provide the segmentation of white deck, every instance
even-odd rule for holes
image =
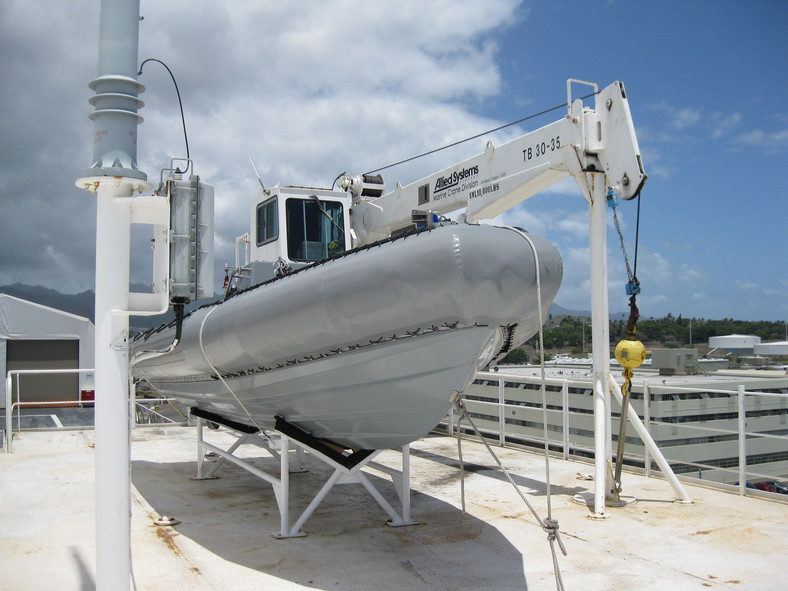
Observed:
[[[384,526],[386,515],[360,485],[337,486],[305,525],[308,537],[275,541],[270,534],[278,530],[279,518],[271,487],[234,465],[222,466],[218,480],[195,481],[196,435],[194,427],[140,428],[133,433],[132,547],[134,572],[139,590],[250,589],[532,589],[556,589],[546,536],[480,444],[463,441],[468,514],[461,514],[456,439],[428,437],[412,444],[412,516],[422,524],[401,529]],[[678,505],[667,482],[624,473],[624,494],[638,499],[627,507],[609,510],[610,520],[589,520],[589,509],[572,501],[575,494],[593,491],[593,484],[576,476],[594,471],[589,464],[551,460],[553,516],[558,520],[569,555],[558,557],[567,590],[775,589],[784,587],[788,549],[788,504],[689,486],[694,505]],[[94,589],[94,503],[92,431],[23,432],[14,439],[14,454],[0,453],[0,589]],[[541,515],[545,517],[544,460],[540,454],[495,448]],[[311,472],[291,476],[292,513],[303,508],[329,475],[328,469],[307,458]],[[255,462],[276,472],[279,464],[256,448],[246,450]],[[391,483],[372,470],[372,479],[392,503],[395,497]],[[170,514],[182,522],[173,528],[153,526],[152,516]],[[212,436],[230,440],[228,434],[211,432]]]

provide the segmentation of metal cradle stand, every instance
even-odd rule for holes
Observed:
[[[277,416],[275,430],[261,432],[255,427],[229,420],[221,416],[193,407],[190,414],[197,419],[197,440],[198,452],[196,480],[212,479],[225,460],[231,462],[272,485],[280,514],[280,531],[271,535],[278,539],[306,536],[301,528],[336,484],[355,483],[361,484],[389,516],[388,526],[397,527],[419,524],[410,517],[410,468],[409,445],[401,447],[402,464],[400,470],[373,461],[383,450],[359,450],[352,453],[339,451]],[[304,467],[304,452],[332,468],[332,474],[292,526],[290,526],[290,474],[309,471]],[[280,462],[280,471],[278,476],[260,469],[234,454],[244,444],[252,444],[265,449]],[[390,475],[401,504],[401,513],[397,512],[375,487],[362,470],[366,466]],[[226,450],[206,441],[203,430],[206,423],[222,424],[232,430],[237,437],[236,441]],[[206,470],[205,458],[210,451],[221,458]],[[295,462],[291,463],[291,450],[295,451]]]

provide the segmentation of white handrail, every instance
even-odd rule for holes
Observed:
[[[788,400],[788,394],[747,390],[741,384],[736,390],[711,388],[705,385],[697,387],[656,384],[647,380],[643,382],[644,406],[644,417],[638,419],[637,429],[650,436],[651,426],[666,424],[653,417],[650,402],[654,397],[671,393],[705,393],[725,395],[737,400],[735,414],[737,419],[732,427],[675,424],[669,423],[674,427],[739,436],[738,466],[730,468],[698,463],[689,459],[680,460],[685,465],[711,468],[738,474],[740,483],[735,489],[742,494],[749,494],[754,491],[745,488],[747,478],[780,480],[779,477],[750,470],[747,464],[745,438],[753,437],[788,442],[788,436],[747,430],[745,420],[746,414],[751,408],[744,402],[745,398],[760,398],[771,401]],[[516,383],[532,385],[535,390],[542,383],[539,375],[519,375],[501,370],[494,372],[478,372],[475,379],[485,381],[490,392],[482,400],[475,397],[466,400],[469,405],[500,412],[524,408],[518,404],[507,403],[501,392],[507,385]],[[563,418],[555,424],[562,432],[561,440],[563,456],[567,457],[572,450],[588,453],[592,451],[588,446],[572,442],[569,436],[569,419],[575,412],[568,407],[568,388],[593,389],[593,381],[589,376],[575,377],[547,377],[546,384],[554,388],[555,404],[561,406],[549,412],[562,412]],[[543,441],[540,437],[525,434],[517,435],[506,429],[500,430],[501,416],[493,411],[489,419],[490,424],[480,428],[506,445],[527,442],[538,444]],[[657,456],[652,448],[644,442],[645,475],[651,477],[651,463]],[[674,486],[677,480],[660,466],[665,478]],[[674,487],[679,498],[686,500],[686,494],[680,485]],[[634,425],[636,413],[632,412],[630,418]],[[609,381],[611,388],[615,392],[613,379]],[[447,425],[448,434],[452,434],[451,425]],[[691,477],[682,474],[682,479]]]
[[[21,403],[19,389],[19,376],[37,374],[84,374],[95,373],[95,369],[30,369],[26,370],[11,370],[7,372],[6,381],[6,399],[5,422],[5,432],[7,441],[6,452],[11,454],[12,450],[13,431],[12,429],[13,421],[13,409],[16,408],[20,411],[22,406],[26,403]],[[16,389],[17,399],[15,404],[12,399],[13,376],[17,376],[16,385]],[[83,402],[82,397],[82,392],[80,389],[76,401],[67,401],[80,404]],[[18,426],[21,424],[21,413],[19,411],[17,420]],[[52,401],[55,403],[65,401]]]

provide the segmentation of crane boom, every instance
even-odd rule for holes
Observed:
[[[568,90],[568,114],[557,121],[498,146],[488,142],[484,152],[405,186],[397,185],[395,189],[377,198],[367,197],[364,189],[369,188],[368,177],[343,177],[339,185],[353,194],[352,225],[359,245],[388,237],[392,233],[411,225],[414,212],[432,212],[444,215],[466,207],[466,221],[475,222],[499,215],[570,175],[574,176],[586,198],[590,199],[591,193],[585,172],[605,172],[607,184],[620,198],[631,199],[637,196],[646,178],[623,83],[615,82],[596,94],[595,108],[584,107],[581,99],[572,100]]]

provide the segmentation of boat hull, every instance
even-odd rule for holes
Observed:
[[[468,367],[467,360],[478,358],[478,353],[494,332],[488,327],[442,331],[394,340],[332,356],[271,371],[219,380],[173,382],[167,385],[168,393],[187,404],[248,425],[253,417],[255,427],[268,430],[274,427],[274,416],[281,416],[316,437],[329,440],[349,448],[377,449],[397,447],[423,436],[447,413],[453,391],[462,391],[476,371]],[[228,386],[238,399],[228,393]],[[239,399],[246,410],[240,409]]]
[[[401,446],[424,435],[447,414],[452,394],[463,390],[479,368],[500,352],[507,338],[529,338],[538,328],[534,255],[530,246],[518,231],[490,226],[453,225],[379,245],[310,267],[194,312],[184,320],[182,341],[172,352],[133,364],[133,371],[167,395],[232,420],[264,429],[271,429],[276,415],[314,435],[351,448],[375,449]],[[557,251],[545,240],[530,236],[539,253],[543,309],[547,309],[561,282],[561,263]],[[133,352],[164,347],[175,331],[169,327],[134,342]]]

